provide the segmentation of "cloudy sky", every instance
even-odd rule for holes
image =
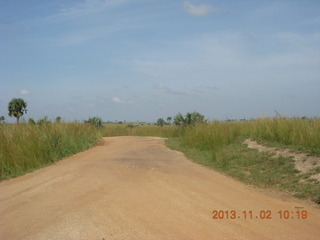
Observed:
[[[90,116],[100,116],[104,120],[155,121],[160,117],[166,118],[175,114],[198,111],[210,119],[226,119],[255,118],[263,116],[275,116],[275,111],[287,116],[320,116],[320,1],[314,0],[167,0],[0,0],[0,115],[7,117],[7,104],[14,97],[21,97],[28,102],[28,113],[25,118],[55,117],[59,116],[68,121],[86,119]]]

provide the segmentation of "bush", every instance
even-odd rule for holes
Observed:
[[[89,119],[84,122],[90,124],[91,124],[96,127],[103,127],[101,118],[99,117],[92,117],[92,118],[90,117]]]

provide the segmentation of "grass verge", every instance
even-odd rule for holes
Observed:
[[[47,123],[42,125],[26,124],[0,124],[0,180],[2,180],[18,176],[53,163],[65,157],[87,149],[93,146],[101,137],[101,133],[94,127],[88,124],[74,123]]]
[[[183,152],[186,156],[188,158],[197,163],[210,167],[227,174],[245,183],[264,188],[273,188],[292,193],[295,196],[301,198],[308,198],[319,204],[320,202],[320,184],[317,180],[310,178],[311,173],[305,174],[300,174],[294,167],[294,161],[290,158],[279,157],[275,158],[269,153],[262,153],[252,149],[248,149],[246,145],[242,143],[245,138],[238,137],[234,142],[223,146],[214,150],[205,150],[197,148],[191,148],[186,146],[180,138],[169,138],[166,142],[166,144],[169,148]]]

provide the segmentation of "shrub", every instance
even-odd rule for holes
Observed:
[[[89,119],[84,122],[90,124],[91,124],[96,127],[103,127],[101,118],[99,117],[92,117],[92,118],[90,117]]]
[[[158,119],[156,124],[159,126],[163,127],[163,126],[165,123],[164,119],[162,118],[160,118]]]

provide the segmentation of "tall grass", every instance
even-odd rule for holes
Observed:
[[[290,118],[277,118],[273,119],[263,119],[251,121],[245,126],[247,135],[256,140],[262,140],[271,143],[292,147],[299,150],[303,150],[316,155],[320,155],[320,119],[312,119]]]
[[[20,175],[24,173],[40,167],[45,166],[62,158],[84,150],[89,148],[97,142],[101,136],[99,131],[94,127],[88,124],[74,123],[47,123],[42,125],[26,124],[0,124],[0,180]]]
[[[309,119],[287,118],[276,118],[274,119],[261,119],[249,121],[237,122],[213,122],[205,124],[199,124],[193,127],[182,128],[179,132],[180,141],[185,145],[189,147],[197,148],[201,150],[213,150],[232,143],[239,137],[246,138],[251,138],[255,140],[262,141],[280,146],[289,147],[300,150],[303,150],[314,155],[320,155],[320,119]]]
[[[197,148],[200,150],[213,150],[231,143],[240,135],[241,129],[239,128],[239,124],[235,123],[225,122],[214,122],[206,124],[199,124],[195,126],[186,127],[181,129],[180,132],[179,137],[182,143],[187,146],[193,148]]]

